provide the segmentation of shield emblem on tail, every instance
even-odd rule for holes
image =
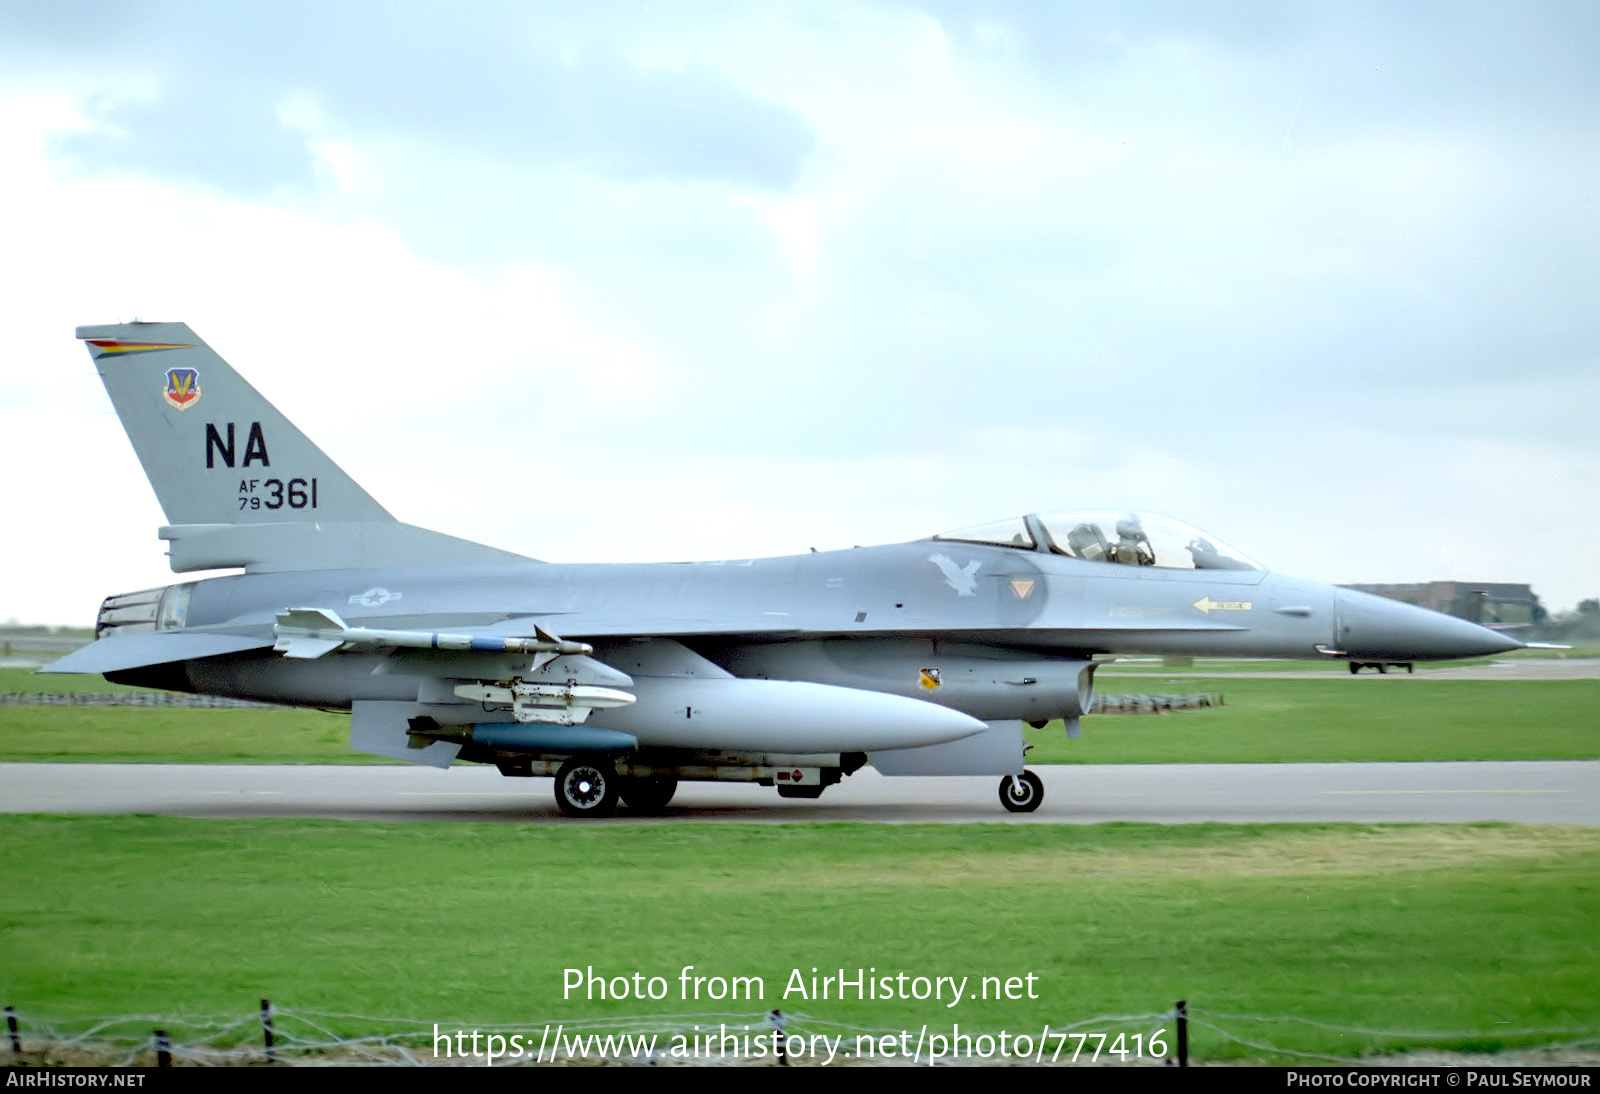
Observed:
[[[167,371],[166,376],[167,382],[164,394],[166,402],[179,411],[187,410],[198,402],[202,394],[199,383],[197,370],[192,368],[175,368]]]

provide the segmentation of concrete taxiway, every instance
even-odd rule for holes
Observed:
[[[555,808],[549,778],[507,779],[490,767],[462,766],[446,770],[411,767],[307,765],[0,764],[0,811],[15,813],[147,813],[199,817],[297,817],[391,821],[553,823],[811,822],[1088,824],[1113,821],[1169,823],[1404,822],[1451,823],[1485,821],[1600,826],[1600,761],[1036,766],[1047,792],[1039,811],[1013,815],[1000,808],[995,778],[886,778],[864,769],[813,801],[781,799],[772,789],[743,784],[685,783],[664,817],[639,818],[623,807],[611,821],[569,822]]]

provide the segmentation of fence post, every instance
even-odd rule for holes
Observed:
[[[3,1008],[6,1016],[7,1026],[13,1053],[20,1054],[21,1050],[18,1021],[13,1006]]]
[[[1176,1030],[1178,1063],[1178,1067],[1188,1067],[1188,1026],[1187,1001],[1177,1001],[1176,1008]]]
[[[786,1048],[786,1036],[784,1032],[784,1022],[781,1010],[775,1009],[769,1013],[769,1021],[777,1032],[777,1036],[775,1045],[779,1066],[788,1067],[789,1063]]]
[[[157,1057],[157,1066],[163,1068],[171,1067],[171,1043],[165,1030],[157,1028],[154,1032]]]
[[[267,1060],[269,1064],[276,1063],[277,1059],[274,1046],[274,1034],[272,1021],[273,1015],[269,999],[264,998],[260,1000],[261,1013],[260,1020],[262,1026]]]

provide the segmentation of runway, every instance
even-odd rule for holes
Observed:
[[[417,767],[305,765],[0,764],[0,811],[12,813],[145,813],[197,817],[325,818],[380,821],[620,824],[718,822],[785,824],[817,822],[1091,824],[1113,821],[1259,823],[1318,822],[1453,823],[1483,821],[1600,826],[1600,761],[1516,762],[1143,765],[1041,765],[1034,768],[1046,783],[1045,801],[1035,814],[1012,814],[1002,810],[992,778],[886,778],[864,769],[813,801],[781,799],[773,789],[744,784],[685,783],[664,817],[632,817],[625,807],[607,821],[572,822],[562,817],[554,805],[551,779],[505,779],[492,768],[465,765],[443,771]]]

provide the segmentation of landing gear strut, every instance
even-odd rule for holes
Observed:
[[[576,818],[596,818],[609,816],[614,811],[620,788],[620,781],[610,761],[604,758],[578,756],[567,760],[560,768],[555,781],[555,795],[558,806],[565,815]]]
[[[1013,812],[1032,812],[1038,808],[1043,799],[1044,791],[1041,779],[1031,770],[1025,770],[1019,777],[1005,776],[999,783],[999,798],[1007,810]]]

